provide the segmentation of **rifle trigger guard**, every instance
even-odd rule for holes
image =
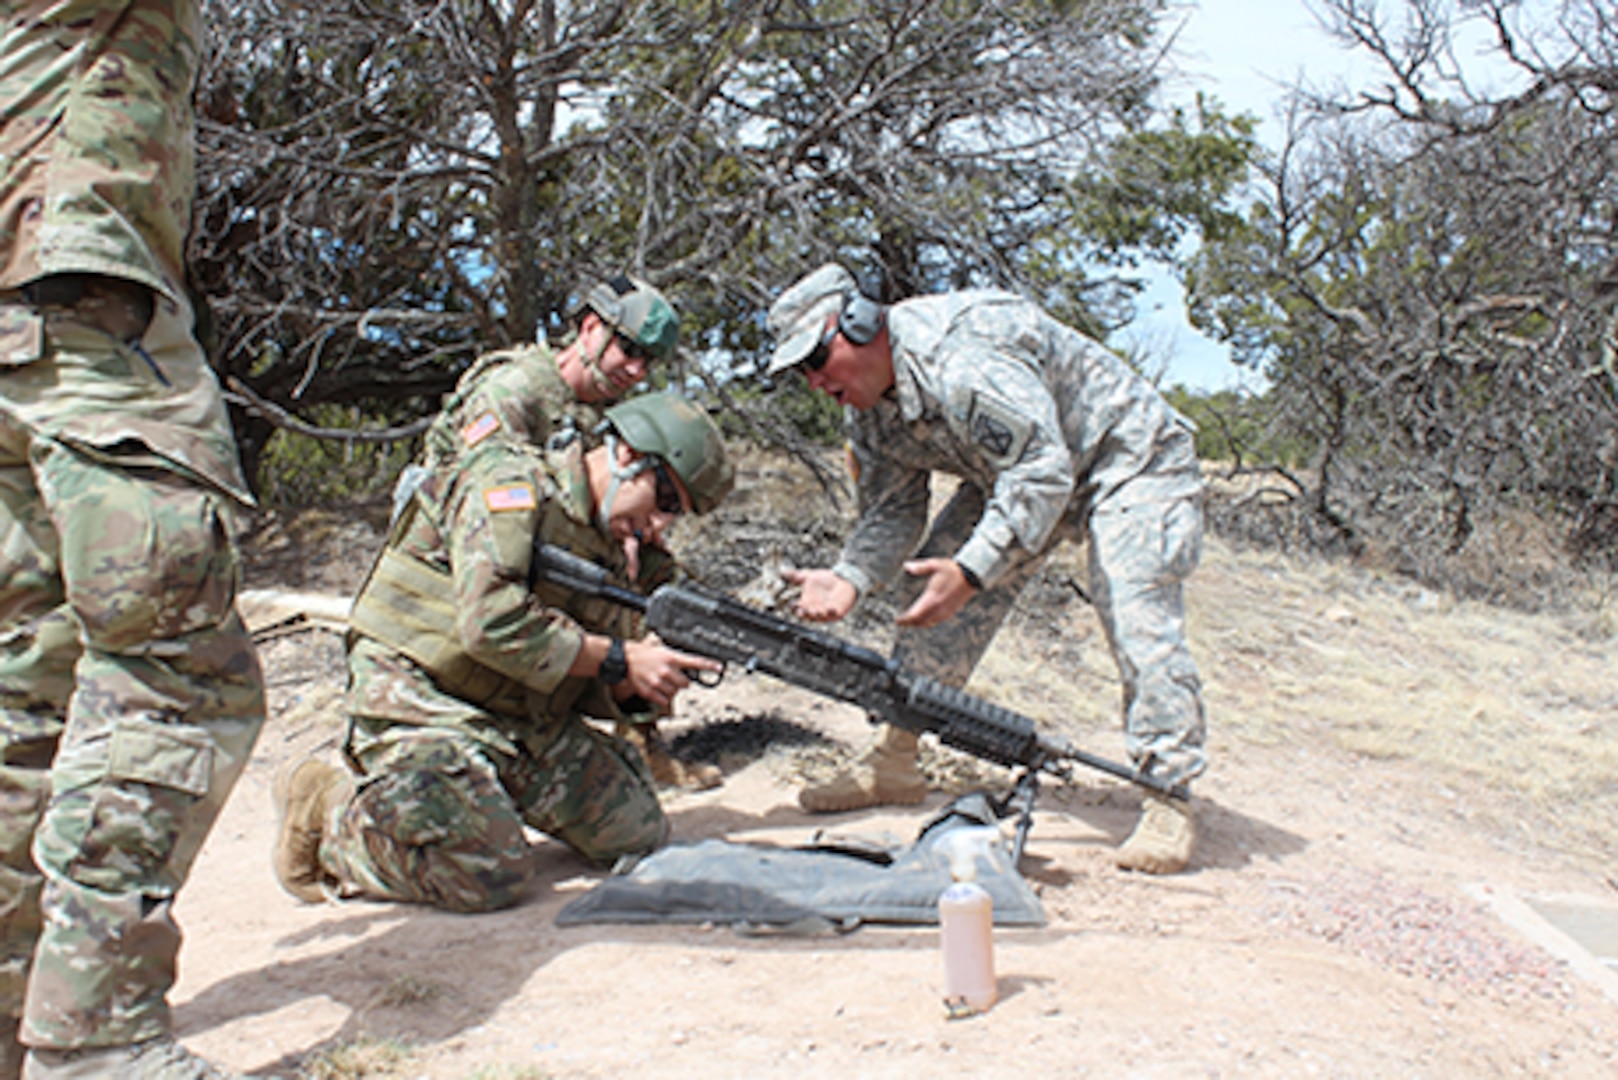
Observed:
[[[728,666],[725,662],[721,661],[721,669],[716,672],[708,671],[704,669],[687,669],[686,674],[695,685],[707,688],[713,688],[719,686],[722,681]]]

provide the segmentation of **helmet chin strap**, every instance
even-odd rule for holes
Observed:
[[[604,332],[601,336],[599,343],[588,355],[583,357],[581,364],[586,374],[592,381],[599,392],[610,397],[616,394],[617,388],[602,369],[601,364],[615,332],[613,328],[597,314],[598,324]]]
[[[648,456],[642,457],[627,465],[620,464],[618,451],[620,442],[616,432],[609,430],[604,437],[610,480],[605,494],[597,511],[599,528],[605,533],[611,535],[611,512],[622,483],[637,476],[653,465],[652,459]]]

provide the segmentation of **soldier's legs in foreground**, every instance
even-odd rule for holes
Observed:
[[[28,982],[22,1037],[31,1047],[63,1051],[84,1047],[115,1047],[157,1039],[170,1030],[166,993],[172,984],[180,936],[169,912],[174,897],[245,763],[264,719],[261,677],[249,636],[234,610],[236,563],[221,500],[207,489],[165,470],[126,466],[37,438],[32,452],[33,476],[58,539],[61,574],[85,646],[74,668],[74,687],[50,775],[51,791],[33,842],[33,857],[43,877],[43,923]]]
[[[334,810],[327,838],[320,845],[320,863],[342,894],[425,903],[456,911],[491,911],[517,902],[532,871],[532,855],[523,835],[524,822],[569,844],[594,862],[650,851],[666,839],[669,827],[644,768],[618,742],[576,720],[557,724],[549,741],[514,760],[496,758],[460,736],[426,731],[405,732],[361,754],[367,774],[352,799]]]
[[[555,725],[543,739],[530,740],[528,751],[516,761],[506,778],[528,824],[564,842],[595,864],[608,865],[621,857],[643,855],[662,845],[669,837],[670,825],[657,798],[655,783],[646,764],[631,746],[575,718]]]
[[[499,768],[490,755],[466,738],[451,732],[400,726],[368,746],[359,755],[366,772],[350,797],[342,790],[327,808],[318,861],[337,895],[427,904],[457,913],[494,910],[516,904],[531,873],[532,859],[515,803],[500,780]]]
[[[956,688],[964,687],[1025,585],[1043,562],[1043,557],[1023,554],[995,586],[974,597],[956,616],[933,628],[899,628],[893,655],[908,670]],[[926,783],[916,765],[917,734],[889,725],[880,725],[872,747],[851,765],[826,782],[805,787],[798,796],[801,807],[811,812],[838,812],[880,805],[914,805],[926,796]],[[975,486],[963,484],[932,522],[917,558],[950,557],[965,543],[983,512],[983,493]],[[899,611],[906,609],[923,591],[927,579],[906,575],[894,588]]]
[[[31,855],[32,840],[49,793],[49,773],[72,689],[72,669],[80,651],[77,626],[63,603],[54,531],[42,506],[26,461],[28,435],[0,410],[0,1080],[17,1077],[23,1054],[17,1039],[29,971],[41,924],[39,900],[42,882]]]
[[[1186,640],[1183,583],[1199,560],[1202,529],[1200,496],[1099,509],[1091,518],[1091,589],[1121,677],[1127,750],[1137,769],[1172,783],[1188,782],[1206,769],[1205,718],[1199,674]],[[1119,850],[1120,867],[1158,873],[1178,872],[1188,863],[1196,836],[1189,803],[1148,795],[1138,829]]]

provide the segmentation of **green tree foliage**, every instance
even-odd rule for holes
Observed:
[[[1188,275],[1195,322],[1233,344],[1237,359],[1263,371],[1284,444],[1312,447],[1305,502],[1354,549],[1385,552],[1396,565],[1432,581],[1518,600],[1545,595],[1539,571],[1512,540],[1526,520],[1552,521],[1576,554],[1618,559],[1618,385],[1601,348],[1612,318],[1613,267],[1618,264],[1618,128],[1614,127],[1618,34],[1599,4],[1569,3],[1558,25],[1532,28],[1516,3],[1409,4],[1394,25],[1361,0],[1327,0],[1324,9],[1342,35],[1385,62],[1390,78],[1380,89],[1347,99],[1299,96],[1284,148],[1264,166],[1265,188],[1239,225],[1210,238]],[[1464,25],[1489,31],[1501,62],[1519,75],[1518,93],[1492,98],[1472,94],[1456,72],[1454,36]]]
[[[1294,470],[1306,465],[1314,457],[1315,447],[1296,438],[1289,426],[1275,423],[1273,400],[1267,395],[1253,395],[1233,390],[1201,393],[1176,384],[1163,391],[1166,401],[1197,426],[1196,447],[1198,456],[1212,469],[1239,472],[1252,467]]]
[[[262,454],[260,497],[266,504],[299,506],[336,504],[387,496],[398,473],[414,457],[414,443],[408,440],[393,442],[361,442],[330,437],[318,437],[296,431],[280,431]],[[354,407],[327,404],[310,409],[310,418],[326,430],[376,425],[380,418],[364,416]]]
[[[1174,108],[1153,127],[1131,132],[1113,142],[1097,167],[1086,168],[1071,182],[1068,226],[1092,243],[1097,257],[1132,266],[1143,256],[1172,262],[1183,244],[1193,234],[1217,242],[1243,226],[1243,218],[1229,204],[1246,178],[1248,164],[1258,151],[1253,117],[1226,117],[1215,101],[1199,95],[1193,117],[1183,108]]]
[[[1103,341],[1134,317],[1133,297],[1143,285],[1137,269],[1145,259],[1177,267],[1193,241],[1219,241],[1244,224],[1233,204],[1247,179],[1249,164],[1259,154],[1252,117],[1226,117],[1214,100],[1199,96],[1193,112],[1175,107],[1146,126],[1123,132],[1068,182],[1051,236],[1031,252],[1029,276],[1047,285],[1042,295],[1053,313]],[[1084,260],[1088,273],[1074,273],[1071,264],[1076,255]]]
[[[886,300],[945,287],[993,283],[1030,291],[1104,335],[1128,310],[1114,301],[1123,275],[1085,272],[1134,248],[1161,255],[1191,218],[1207,229],[1248,151],[1247,129],[1207,108],[1154,130],[1158,0],[1020,0],[993,4],[960,0],[678,0],[558,4],[553,0],[332,0],[319,4],[211,0],[213,42],[199,97],[202,173],[192,261],[218,321],[220,370],[267,399],[299,412],[331,402],[399,423],[429,410],[477,351],[565,332],[571,301],[590,281],[627,270],[666,288],[683,312],[687,363],[727,362],[745,377],[766,353],[762,313],[779,288],[823,259],[844,259]],[[754,427],[769,434],[821,423],[790,395],[749,400]],[[250,462],[269,438],[269,423],[249,414],[238,420]],[[1106,191],[1101,163],[1115,146],[1129,176]],[[1098,209],[1128,189],[1115,220]]]

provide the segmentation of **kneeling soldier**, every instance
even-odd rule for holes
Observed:
[[[609,569],[620,586],[648,592],[673,572],[661,538],[678,514],[712,510],[734,482],[719,431],[708,416],[685,399],[657,393],[608,409],[606,440],[587,452],[579,444],[544,454],[504,441],[437,471],[416,491],[355,602],[349,638],[349,774],[317,760],[302,761],[276,784],[282,823],[275,852],[276,875],[288,891],[311,902],[330,895],[420,902],[455,911],[488,911],[518,902],[532,869],[524,825],[555,836],[597,864],[650,851],[666,840],[669,827],[644,764],[633,750],[584,720],[650,719],[668,708],[695,670],[717,670],[717,663],[634,636],[636,614],[529,578],[535,540],[564,547]]]

